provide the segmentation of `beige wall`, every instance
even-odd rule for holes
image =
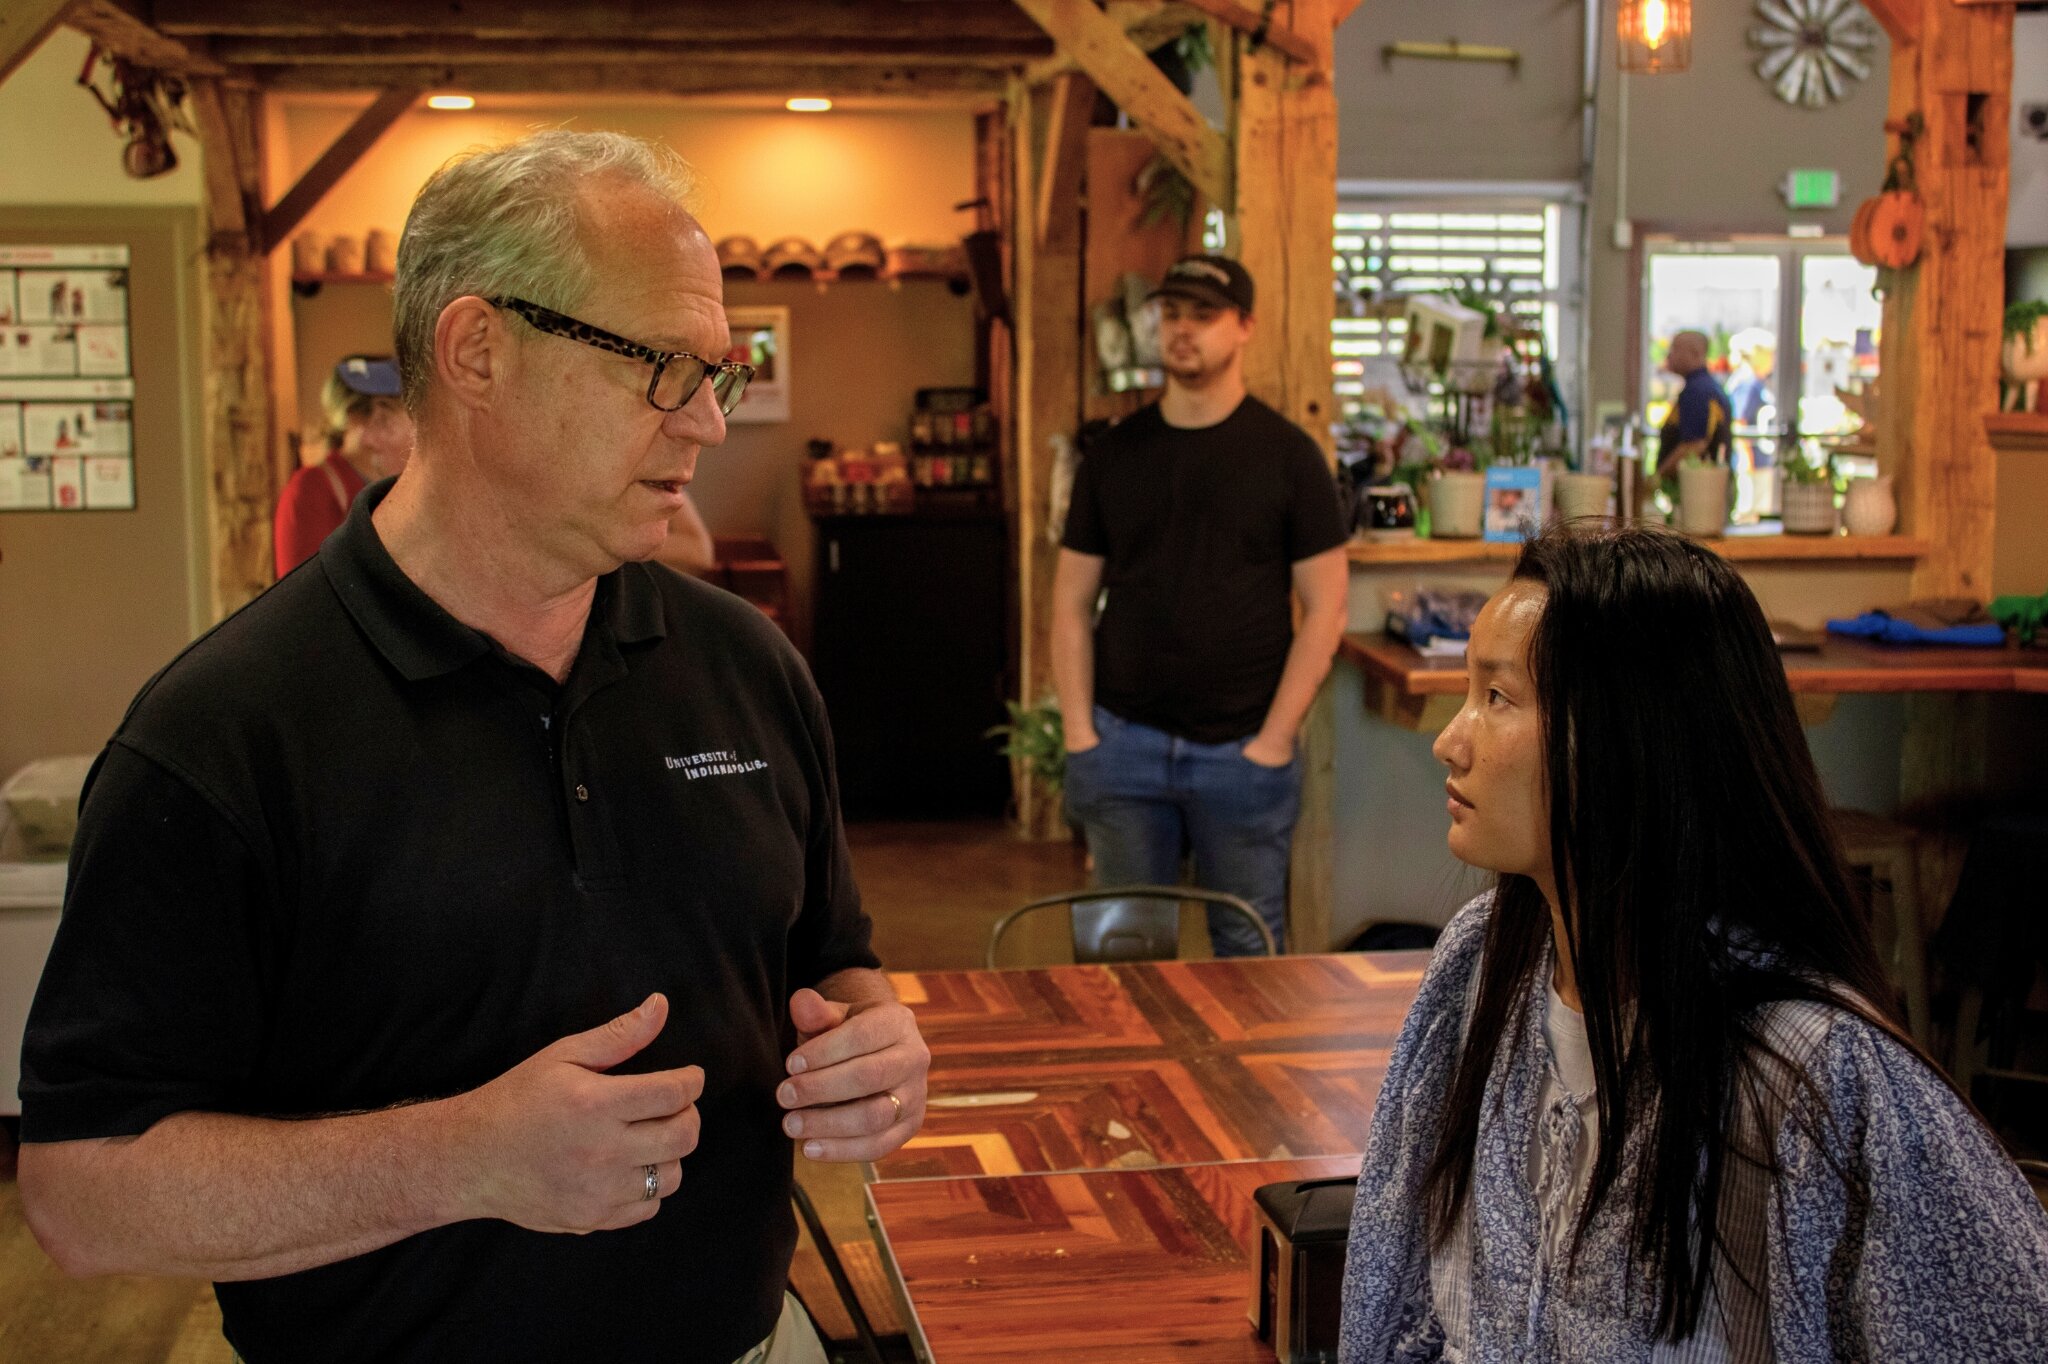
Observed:
[[[198,442],[195,408],[187,396],[197,390],[197,300],[190,265],[201,249],[198,213],[179,207],[18,208],[0,204],[0,242],[126,244],[131,248],[130,287],[136,505],[134,511],[0,512],[0,780],[33,757],[99,751],[139,687],[196,634],[205,588],[203,487],[193,473]]]
[[[1577,180],[1581,148],[1580,104],[1583,20],[1580,5],[1528,0],[1367,0],[1338,30],[1334,52],[1339,124],[1339,176],[1346,179],[1445,180]],[[1461,43],[1512,48],[1523,56],[1518,72],[1502,64],[1401,58],[1384,63],[1382,47],[1397,41],[1441,42],[1454,34]]]
[[[195,139],[177,133],[172,139],[180,164],[168,174],[141,182],[127,177],[119,164],[123,141],[91,94],[75,83],[90,46],[82,34],[60,28],[0,86],[0,205],[200,205],[204,195],[200,152]]]
[[[147,182],[130,179],[120,167],[122,140],[91,95],[75,83],[90,44],[80,34],[60,28],[0,86],[0,235],[9,241],[128,242],[135,251],[132,284],[138,506],[133,512],[0,513],[0,780],[36,755],[98,751],[138,687],[200,629],[205,600],[206,525],[199,481],[197,268],[200,257],[201,152],[192,138],[174,135],[179,167]]]

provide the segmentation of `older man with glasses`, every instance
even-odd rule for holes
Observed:
[[[718,444],[751,371],[731,362],[718,265],[672,154],[620,135],[553,132],[457,160],[422,189],[399,247],[395,349],[418,449],[398,480],[370,487],[312,565],[196,643],[146,687],[99,760],[83,805],[66,913],[28,1025],[20,1187],[37,1238],[71,1272],[200,1275],[216,1279],[228,1338],[247,1361],[619,1358],[671,1361],[822,1360],[813,1332],[784,1292],[793,1248],[791,1138],[818,1160],[872,1160],[901,1145],[922,1121],[928,1053],[874,958],[843,840],[825,714],[803,664],[771,624],[738,599],[643,561],[659,550],[704,446]]]

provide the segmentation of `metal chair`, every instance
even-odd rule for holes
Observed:
[[[872,1364],[885,1364],[885,1354],[870,1319],[814,1206],[802,1185],[792,1183],[793,1203],[832,1282],[841,1304],[855,1331],[861,1351]]]
[[[1231,894],[1186,887],[1133,885],[1066,892],[1032,901],[1005,915],[992,929],[986,956],[987,967],[996,969],[1001,942],[1011,926],[1034,912],[1064,906],[1069,907],[1074,958],[1077,963],[1171,960],[1179,956],[1181,902],[1186,901],[1218,906],[1245,919],[1256,928],[1266,956],[1278,955],[1272,933],[1252,905]]]

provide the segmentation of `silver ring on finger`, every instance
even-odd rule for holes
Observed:
[[[644,1167],[644,1188],[641,1201],[650,1201],[656,1199],[659,1195],[659,1174],[657,1165],[650,1164]]]

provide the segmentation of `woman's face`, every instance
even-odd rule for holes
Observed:
[[[403,469],[411,454],[414,440],[413,424],[402,402],[398,398],[379,397],[372,399],[368,412],[350,412],[342,442],[342,454],[360,467],[368,465],[366,473],[373,479],[395,475]]]
[[[1528,667],[1528,649],[1548,596],[1544,586],[1518,579],[1491,599],[1477,617],[1468,647],[1468,694],[1461,710],[1433,744],[1432,754],[1448,767],[1449,849],[1460,861],[1491,872],[1531,876],[1547,889],[1551,884],[1544,745],[1537,697]]]

